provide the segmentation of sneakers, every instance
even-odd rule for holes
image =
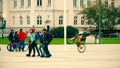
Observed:
[[[35,55],[32,55],[32,57],[35,57]]]
[[[31,56],[30,54],[26,54],[27,57],[30,57]],[[32,55],[33,56],[31,57],[35,57],[35,55]]]
[[[47,56],[45,57],[48,58],[49,58],[53,55],[49,55]]]
[[[30,57],[30,54],[26,54],[27,57]]]

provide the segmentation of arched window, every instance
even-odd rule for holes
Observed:
[[[24,17],[20,16],[20,25],[23,25],[23,18]]]
[[[114,7],[114,0],[111,0],[111,6]]]
[[[48,0],[48,6],[51,6],[51,0]]]
[[[89,1],[91,0],[87,0],[87,6],[89,7],[91,2]]]
[[[74,19],[74,25],[77,25],[77,16],[75,16]]]
[[[28,7],[32,6],[31,5],[31,0],[28,0]]]
[[[81,25],[84,25],[84,16],[82,16],[81,19]]]
[[[31,17],[27,16],[27,25],[30,25],[30,18]]]
[[[91,24],[91,19],[88,19],[88,21],[87,25],[91,25],[92,23]]]
[[[17,6],[17,0],[12,1],[14,2],[14,8],[18,7]]]
[[[108,0],[105,0],[105,6],[108,7]]]
[[[80,6],[84,6],[84,0],[80,0]]]
[[[62,25],[63,23],[63,16],[59,16],[59,25]]]
[[[14,26],[15,24],[15,16],[12,16],[12,20]]]
[[[76,7],[77,5],[77,0],[73,0],[73,6]]]
[[[24,5],[24,0],[21,0],[21,7],[25,6]]]
[[[42,6],[42,0],[37,0],[37,6]]]
[[[42,18],[43,17],[39,16],[37,18],[37,25],[42,25]]]

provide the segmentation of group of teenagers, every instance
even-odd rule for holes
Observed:
[[[28,54],[25,55],[28,57],[32,56],[31,55],[32,50],[33,52],[33,53],[32,57],[36,57],[35,56],[36,51],[38,54],[37,56],[44,57],[48,58],[52,56],[48,48],[48,46],[51,41],[53,37],[52,38],[52,34],[50,34],[50,32],[45,29],[43,29],[40,31],[39,32],[35,31],[35,28],[30,28],[29,33],[30,33],[29,40]],[[12,42],[15,41],[18,45],[19,51],[22,51],[20,50],[24,51],[25,43],[24,44],[25,39],[27,36],[27,34],[26,33],[21,30],[23,29],[20,29],[20,31],[16,33],[15,31],[15,34],[13,29],[12,29],[9,35],[10,37],[11,32],[13,34],[12,38],[13,37],[12,41],[9,37],[10,43],[11,44],[10,47],[11,50],[13,45]],[[39,48],[37,45],[38,39],[40,42]],[[22,39],[21,37],[22,35]]]

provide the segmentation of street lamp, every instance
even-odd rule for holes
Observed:
[[[98,8],[99,12],[99,44],[101,44],[101,21],[102,23],[101,18],[101,0],[99,0],[99,7],[98,5],[99,9]]]

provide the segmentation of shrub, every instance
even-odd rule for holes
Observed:
[[[64,36],[64,27],[58,27],[54,28],[54,29],[50,31],[54,36],[54,37],[63,38]],[[74,36],[78,33],[78,29],[71,26],[67,26],[67,37],[73,37]]]
[[[67,35],[68,39],[70,37],[76,36],[74,35],[78,34],[79,30],[76,28],[71,26],[67,26]]]

